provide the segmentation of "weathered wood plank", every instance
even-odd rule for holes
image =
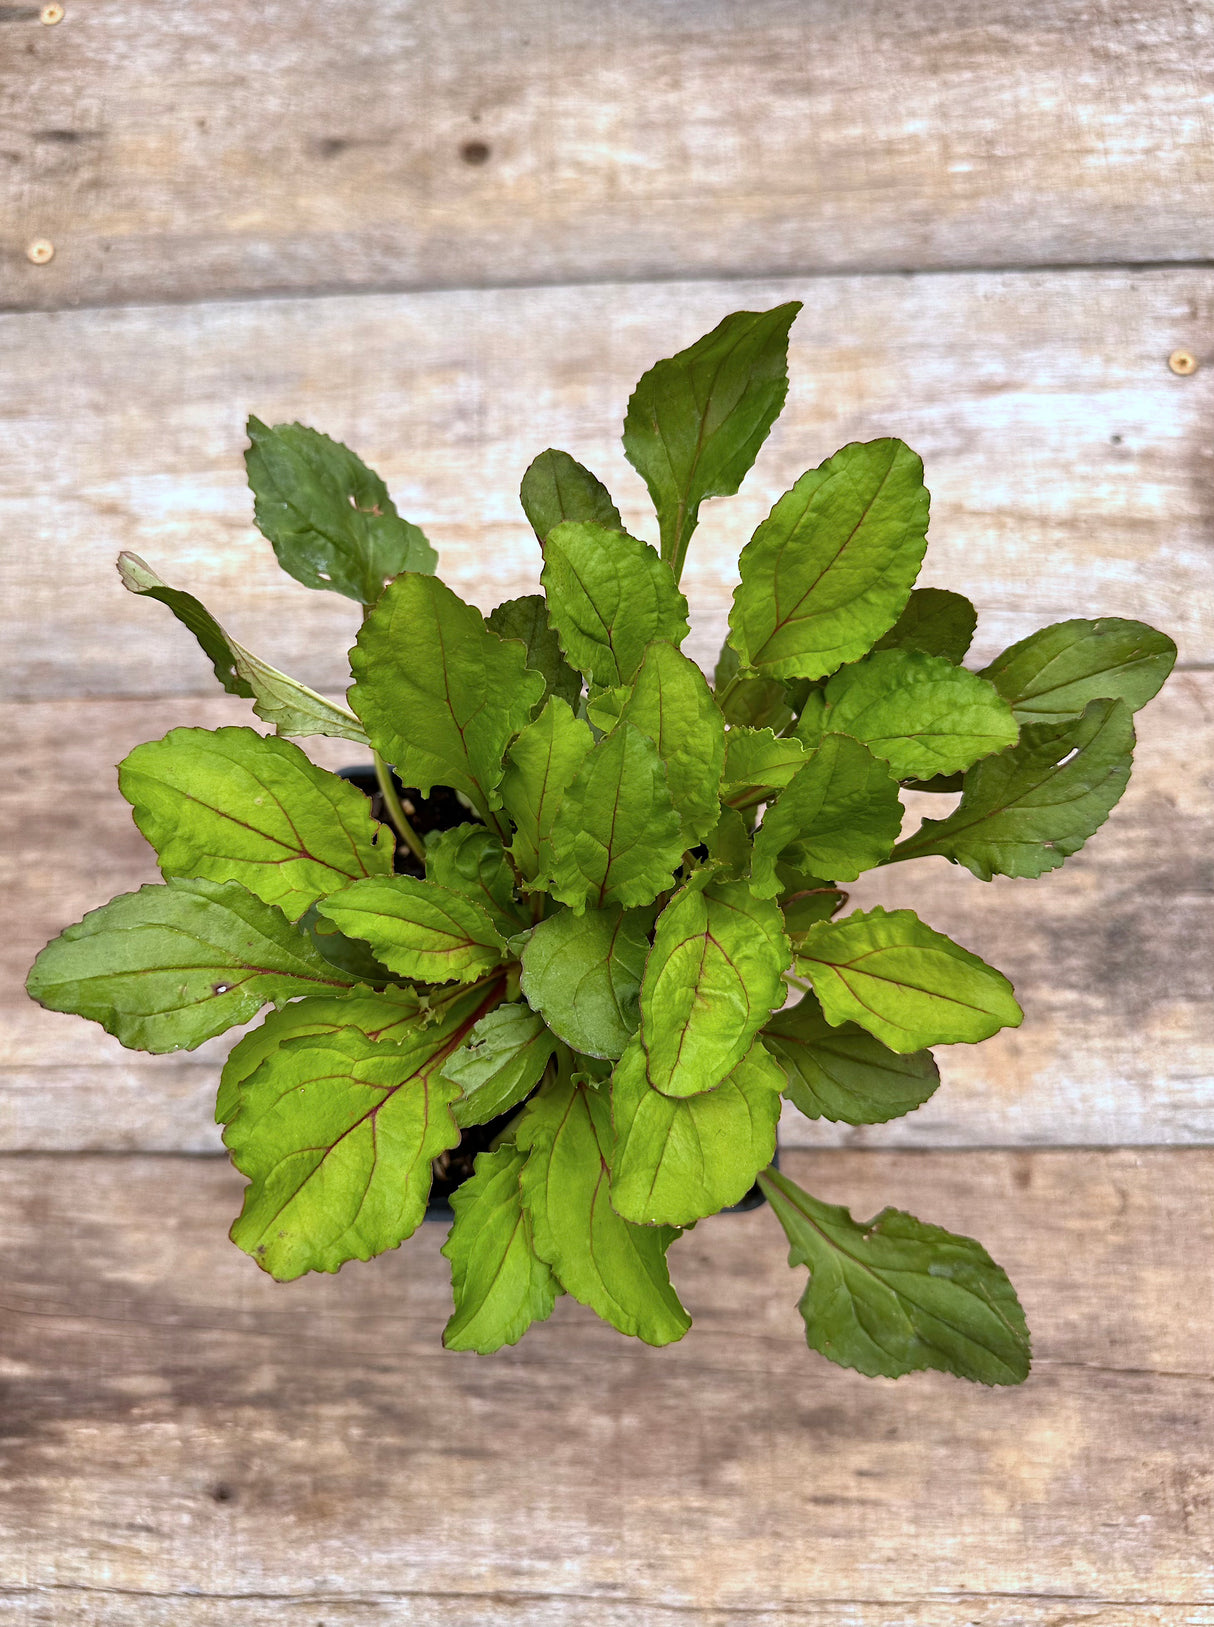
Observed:
[[[1162,0],[1095,9],[1084,0],[1022,0],[995,13],[973,0],[919,0],[913,5],[782,0],[654,6],[635,0],[462,0],[435,9],[389,0],[356,15],[320,0],[270,0],[253,10],[235,0],[89,0],[56,28],[39,28],[36,7],[4,7],[12,65],[4,97],[3,302],[24,307],[273,292],[646,277],[1210,258],[1212,157],[1204,11]],[[35,267],[22,251],[37,236],[56,242],[55,259]]]
[[[836,1627],[980,1627],[1153,1627],[1214,1627],[1214,1606],[1119,1602],[1054,1594],[1035,1599],[1025,1595],[965,1594],[958,1600],[859,1602],[841,1599],[795,1607],[720,1609],[592,1597],[485,1594],[467,1590],[443,1597],[427,1591],[365,1593],[355,1600],[316,1590],[303,1596],[248,1599],[228,1594],[215,1598],[141,1592],[108,1594],[104,1588],[58,1587],[0,1593],[0,1623],[54,1627],[68,1620],[89,1627],[362,1627],[387,1623],[421,1627],[638,1627],[710,1627]]]
[[[122,594],[112,564],[122,546],[144,553],[171,579],[193,587],[244,642],[320,688],[342,688],[357,609],[331,593],[310,593],[283,576],[252,524],[241,458],[246,410],[272,421],[300,417],[349,442],[387,476],[402,507],[435,537],[447,580],[484,606],[535,587],[540,559],[515,495],[526,462],[547,444],[564,445],[600,471],[641,535],[655,531],[641,484],[624,462],[617,435],[628,394],[641,370],[734,310],[800,297],[808,303],[793,332],[791,400],[751,480],[752,494],[707,505],[685,576],[696,622],[690,649],[711,664],[723,632],[738,550],[776,494],[847,440],[897,432],[923,453],[934,498],[933,539],[925,579],[971,592],[982,612],[977,650],[990,654],[1043,622],[1077,614],[1138,614],[1176,635],[1188,662],[1214,663],[1214,596],[1210,595],[1214,366],[1180,379],[1165,364],[1177,343],[1202,351],[1214,317],[1214,271],[961,276],[518,290],[0,317],[0,422],[6,426],[0,521],[14,545],[0,558],[0,634],[8,698],[209,690],[209,666],[164,609]]]
[[[980,881],[936,859],[896,867],[852,888],[854,904],[907,905],[1012,976],[1027,1014],[1025,1025],[978,1046],[940,1049],[945,1083],[930,1103],[904,1120],[859,1130],[808,1123],[789,1109],[782,1130],[785,1143],[908,1146],[1214,1142],[1214,1026],[1210,987],[1214,834],[1208,771],[1214,756],[1214,674],[1179,672],[1140,719],[1141,736],[1131,788],[1103,830],[1063,870],[1037,882]],[[7,1149],[207,1150],[218,1146],[212,1115],[217,1072],[229,1042],[219,1038],[189,1056],[148,1058],[125,1050],[93,1024],[35,1007],[23,993],[24,972],[44,941],[112,895],[157,878],[154,862],[114,784],[113,766],[133,745],[179,724],[210,727],[251,720],[244,702],[177,697],[166,700],[27,704],[0,710],[0,724],[21,773],[0,786],[0,883],[7,901],[7,928],[0,946],[0,1145]],[[331,768],[359,757],[342,742],[313,741],[317,756]]]
[[[438,1350],[448,1279],[435,1226],[383,1260],[284,1288],[269,1282],[224,1239],[241,1183],[219,1160],[36,1158],[0,1162],[5,1422],[0,1507],[0,1579],[27,1599],[87,1605],[96,1621],[165,1621],[180,1594],[186,1623],[304,1621],[297,1606],[314,1599],[316,1620],[726,1623],[744,1620],[959,1627],[966,1623],[1199,1621],[1214,1584],[1210,1306],[1214,1152],[1195,1151],[943,1154],[829,1153],[789,1157],[793,1175],[865,1216],[889,1202],[982,1238],[1015,1280],[1035,1332],[1036,1371],[1022,1390],[988,1391],[935,1375],[872,1383],[806,1352],[782,1238],[769,1212],[707,1222],[676,1245],[672,1268],[697,1324],[682,1344],[660,1353],[626,1342],[567,1300],[515,1350],[484,1361]]]

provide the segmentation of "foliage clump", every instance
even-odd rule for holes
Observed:
[[[275,1278],[288,1279],[394,1249],[423,1221],[434,1169],[475,1126],[497,1128],[453,1199],[451,1348],[487,1352],[515,1342],[567,1292],[623,1332],[662,1346],[689,1328],[666,1258],[683,1231],[761,1186],[809,1280],[800,1304],[811,1347],[864,1374],[893,1376],[932,1366],[989,1384],[1017,1383],[1029,1370],[1028,1332],[1011,1283],[978,1243],[889,1208],[866,1224],[810,1195],[772,1165],[782,1097],[813,1118],[872,1125],[916,1109],[940,1082],[931,1046],[980,1041],[1023,1018],[1007,978],[904,908],[847,913],[841,884],[902,859],[937,854],[979,876],[1041,877],[1083,846],[1126,788],[1134,739],[1132,714],[1159,689],[1176,655],[1170,640],[1136,621],[1073,619],[1042,629],[976,672],[964,666],[977,615],[959,593],[914,586],[926,548],[929,500],[919,457],[892,437],[847,446],[795,481],[742,549],[728,635],[711,684],[680,648],[690,625],[678,580],[703,500],[736,492],[784,403],[793,303],[739,314],[643,376],[628,406],[623,447],[654,500],[661,546],[630,536],[600,480],[563,451],[544,451],[524,474],[520,498],[543,552],[542,589],[482,616],[434,576],[435,551],[354,453],[309,428],[250,421],[247,461],[257,523],[292,577],[364,604],[347,707],[324,699],[235,644],[202,605],[128,553],[119,560],[125,586],[164,603],[197,636],[222,684],[276,730],[177,728],[126,757],[118,781],[166,879],[95,910],[42,951],[28,981],[34,999],[97,1020],[125,1045],[161,1053],[190,1048],[273,1007],[230,1053],[216,1113],[248,1190],[231,1237]],[[283,735],[338,735],[372,750],[388,824],[356,786],[317,767]],[[903,789],[961,793],[955,809],[901,839]],[[441,786],[459,798],[460,821],[421,840],[409,818]]]

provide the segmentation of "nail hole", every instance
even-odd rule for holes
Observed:
[[[474,166],[479,166],[485,164],[491,156],[491,147],[486,143],[479,140],[471,140],[463,144],[460,149],[460,156],[465,163]]]
[[[1189,376],[1197,370],[1198,364],[1196,357],[1189,351],[1182,349],[1177,349],[1171,353],[1168,359],[1168,364],[1172,372],[1180,376]]]
[[[45,265],[53,258],[55,251],[53,244],[49,239],[34,239],[27,245],[26,252],[27,260],[36,265]]]
[[[213,1501],[220,1503],[236,1501],[237,1493],[233,1487],[225,1483],[217,1483],[210,1490],[209,1494]]]
[[[1123,438],[1120,434],[1113,434],[1110,438],[1111,444],[1116,445],[1121,445]]]

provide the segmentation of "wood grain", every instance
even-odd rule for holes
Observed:
[[[1024,1026],[979,1045],[940,1048],[944,1084],[930,1103],[905,1119],[862,1129],[808,1123],[789,1109],[782,1130],[784,1143],[911,1146],[1214,1142],[1212,965],[1214,674],[1177,673],[1139,720],[1140,738],[1131,788],[1105,827],[1060,871],[1039,881],[981,883],[961,869],[930,859],[895,867],[851,888],[854,905],[907,905],[1012,976],[1027,1015]],[[112,895],[157,878],[154,860],[117,792],[113,766],[134,745],[176,726],[251,722],[246,703],[222,697],[212,700],[48,702],[0,708],[0,728],[21,771],[0,786],[0,868],[9,914],[0,952],[0,1145],[6,1149],[209,1150],[219,1146],[212,1116],[217,1073],[230,1041],[221,1037],[188,1056],[148,1057],[124,1050],[95,1024],[35,1007],[21,987],[30,962],[42,943]],[[359,757],[347,743],[312,741],[316,757],[331,768]]]
[[[354,11],[319,0],[268,0],[253,9],[234,0],[88,0],[55,28],[39,28],[36,7],[4,7],[3,47],[11,54],[2,112],[2,300],[9,306],[40,307],[265,293],[905,268],[1209,259],[1214,249],[1208,205],[1214,170],[1205,9],[1165,0],[1106,6],[1082,0],[1025,0],[993,10],[975,0],[754,0],[651,4],[644,0],[457,0],[436,9],[393,0]],[[23,249],[36,236],[56,242],[53,262],[31,266]]]
[[[341,689],[358,610],[335,594],[307,591],[280,573],[268,544],[254,531],[241,458],[244,414],[308,421],[351,444],[387,477],[401,507],[434,537],[447,581],[484,607],[536,586],[540,559],[516,498],[520,474],[539,449],[562,444],[602,473],[639,534],[655,532],[644,492],[618,446],[623,408],[640,371],[739,307],[760,308],[795,296],[808,302],[792,333],[790,401],[742,496],[706,505],[685,580],[693,608],[692,654],[710,665],[722,638],[739,549],[777,494],[846,441],[897,432],[923,454],[933,498],[932,542],[923,580],[969,592],[981,608],[977,653],[987,656],[1043,623],[1082,613],[1138,615],[1175,635],[1186,662],[1214,664],[1212,366],[1180,379],[1165,364],[1178,343],[1204,355],[1214,328],[1214,271],[877,278],[519,290],[0,316],[0,416],[8,436],[0,481],[0,522],[14,543],[0,558],[0,683],[7,698],[211,691],[208,663],[163,607],[122,594],[112,569],[120,547],[143,553],[171,582],[194,589],[242,642],[321,689]]]
[[[988,1391],[934,1374],[874,1383],[808,1353],[794,1305],[804,1273],[791,1272],[770,1211],[709,1221],[676,1245],[673,1272],[697,1323],[683,1343],[660,1353],[624,1340],[567,1300],[515,1350],[487,1359],[446,1355],[437,1347],[449,1289],[439,1227],[428,1227],[396,1255],[283,1288],[263,1277],[223,1236],[242,1183],[217,1159],[13,1158],[1,1162],[5,1381],[0,1580],[45,1621],[82,1606],[89,1621],[281,1622],[358,1621],[712,1624],[743,1621],[959,1627],[966,1623],[1198,1622],[1214,1587],[1210,1302],[1214,1152],[1173,1150],[954,1154],[840,1152],[789,1157],[793,1176],[865,1216],[889,1202],[982,1238],[1016,1283],[1035,1333],[1035,1372],[1022,1390]]]

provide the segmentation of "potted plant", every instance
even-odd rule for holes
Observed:
[[[1011,1282],[978,1243],[889,1208],[867,1224],[805,1192],[772,1165],[782,1097],[811,1116],[868,1125],[914,1110],[940,1082],[930,1046],[977,1043],[1023,1017],[1007,978],[903,908],[845,913],[844,882],[910,857],[936,854],[978,876],[1042,877],[1084,845],[1126,787],[1134,738],[1132,713],[1159,689],[1176,655],[1170,639],[1135,621],[1070,619],[1022,640],[977,673],[964,667],[976,612],[957,592],[917,588],[930,506],[919,457],[892,437],[844,447],[786,491],[742,550],[728,636],[711,685],[679,648],[689,628],[679,575],[705,498],[735,493],[784,403],[792,305],[728,316],[711,334],[645,373],[628,405],[623,447],[653,496],[661,546],[629,536],[604,485],[564,451],[540,453],[522,478],[521,501],[543,551],[542,589],[482,616],[434,576],[435,553],[357,456],[314,430],[250,422],[248,467],[257,523],[292,577],[363,604],[347,707],[326,700],[236,645],[202,605],[127,553],[119,561],[125,587],[164,602],[199,639],[221,683],[275,730],[180,728],[135,749],[119,767],[119,785],[165,876],[90,913],[39,954],[27,986],[44,1006],[93,1018],[126,1045],[159,1053],[190,1047],[272,1009],[230,1052],[216,1112],[247,1193],[232,1239],[280,1281],[395,1249],[424,1219],[436,1172],[451,1200],[452,1348],[487,1352],[516,1341],[565,1291],[624,1332],[662,1346],[690,1326],[667,1269],[681,1231],[742,1200],[757,1180],[809,1280],[800,1303],[811,1347],[870,1376],[934,1367],[993,1385],[1024,1379],[1029,1337]],[[376,802],[283,737],[334,734],[374,752]],[[904,788],[961,794],[956,808],[901,839]]]

